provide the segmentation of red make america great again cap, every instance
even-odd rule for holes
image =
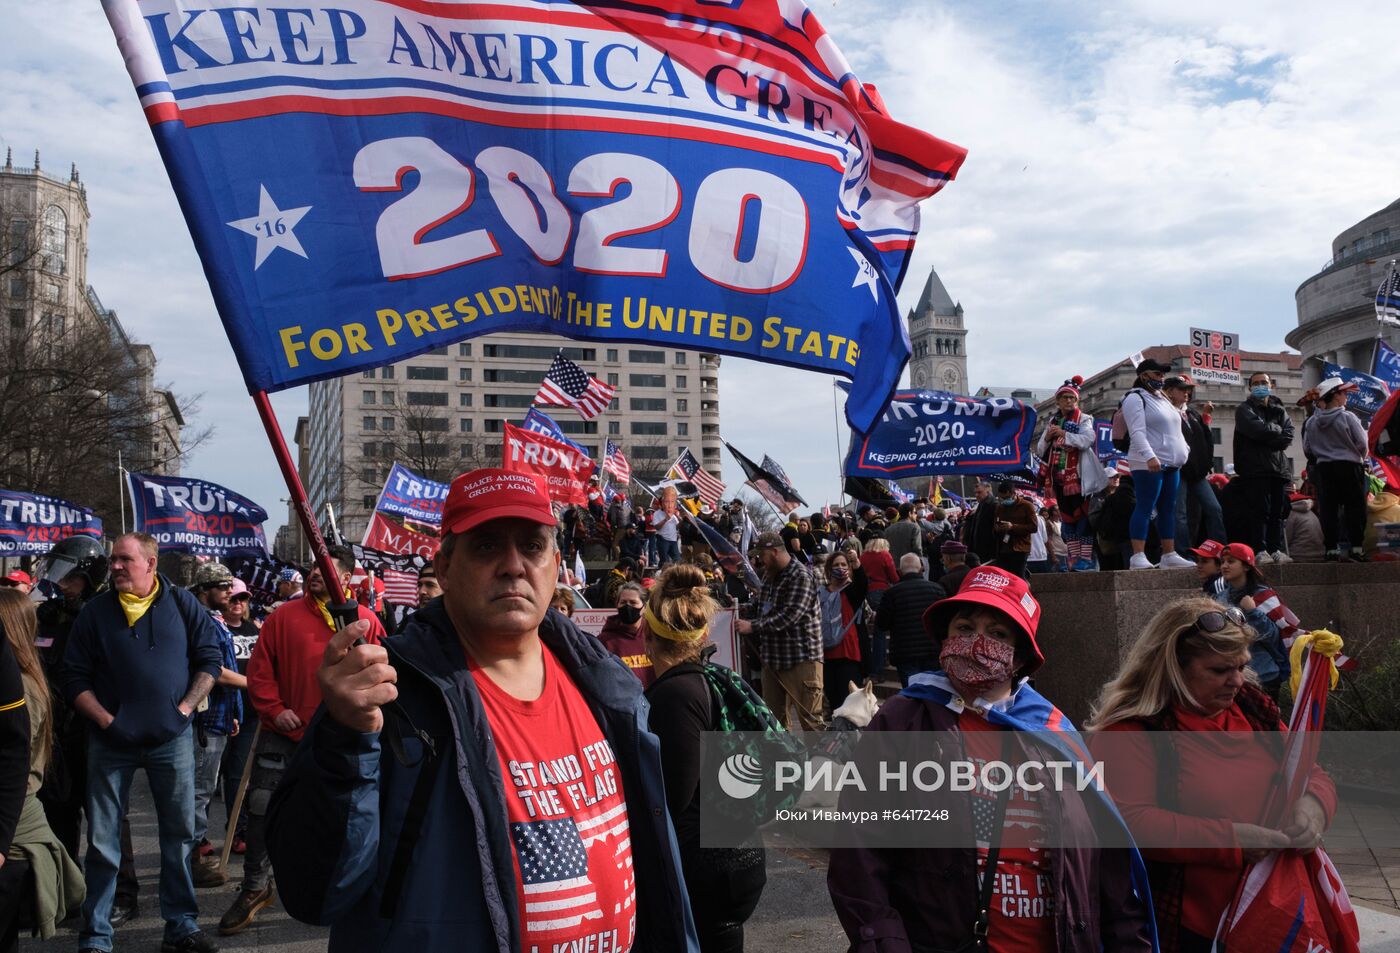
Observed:
[[[520,518],[550,526],[556,525],[547,490],[542,480],[532,475],[498,469],[483,468],[461,474],[451,482],[444,508],[443,533],[464,533],[487,521],[505,518]]]

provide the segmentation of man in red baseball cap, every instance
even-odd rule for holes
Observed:
[[[269,818],[269,839],[282,898],[294,917],[331,926],[330,951],[377,950],[418,943],[422,949],[589,949],[694,951],[697,940],[666,804],[657,739],[647,731],[640,681],[598,641],[551,607],[560,560],[548,486],[535,475],[481,468],[458,476],[448,488],[435,569],[443,594],[416,611],[402,633],[380,646],[354,644],[364,625],[356,622],[333,636],[319,673],[325,704],[310,723]],[[588,887],[541,900],[537,884],[576,880]]]
[[[17,588],[21,593],[29,594],[33,587],[33,579],[29,574],[21,570],[16,570],[0,578],[0,586],[11,588]]]
[[[1220,574],[1220,558],[1226,549],[1225,545],[1217,541],[1207,539],[1200,546],[1190,550],[1197,558],[1197,570],[1198,578],[1208,595],[1213,591],[1213,580]]]

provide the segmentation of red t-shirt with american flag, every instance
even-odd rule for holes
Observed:
[[[609,743],[576,686],[548,648],[542,646],[545,675],[544,691],[533,702],[516,699],[497,686],[469,656],[468,661],[492,732],[504,781],[521,923],[522,953],[553,953],[558,949],[627,953],[636,939],[635,888],[627,813],[620,771]]]

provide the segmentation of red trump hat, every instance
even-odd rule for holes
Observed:
[[[533,475],[498,469],[483,468],[463,473],[452,481],[445,503],[442,527],[444,533],[464,533],[485,522],[505,518],[519,518],[550,526],[558,524],[551,509],[547,488],[541,479]]]
[[[940,600],[928,608],[923,617],[924,629],[937,644],[945,637],[952,617],[957,610],[966,606],[980,606],[998,610],[1007,615],[1025,636],[1031,654],[1020,674],[1027,675],[1042,666],[1045,660],[1036,640],[1041,611],[1038,603],[1030,593],[1028,584],[1024,579],[993,566],[979,566],[966,576],[956,595]]]

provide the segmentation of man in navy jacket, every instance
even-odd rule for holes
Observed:
[[[190,864],[194,843],[194,754],[191,718],[214,684],[223,660],[219,636],[211,618],[194,597],[156,573],[158,542],[148,534],[130,533],[116,539],[110,558],[111,588],[90,600],[75,619],[64,658],[63,694],[77,712],[90,721],[87,810],[90,828],[85,870],[87,888],[79,950],[112,950],[111,912],[120,857],[119,834],[131,782],[137,767],[146,770],[159,820],[161,860],[159,892],[164,929],[163,953],[210,953],[218,948],[197,928],[198,911]]]
[[[658,741],[646,728],[648,706],[636,679],[622,663],[550,606],[560,559],[544,480],[501,470],[475,470],[454,480],[444,508],[443,543],[435,563],[444,594],[417,611],[405,632],[380,646],[352,645],[366,625],[358,622],[335,634],[319,674],[324,698],[272,801],[268,819],[269,849],[284,905],[299,920],[332,925],[330,951],[545,953],[556,948],[667,953],[693,953],[698,947],[663,788]]]

